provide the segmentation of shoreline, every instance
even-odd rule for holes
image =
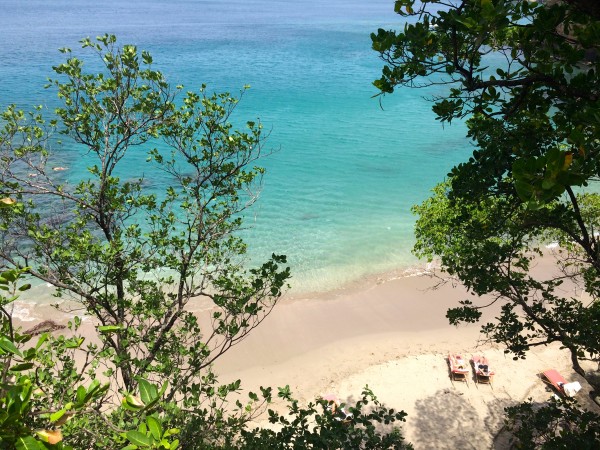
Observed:
[[[320,289],[310,289],[294,288],[294,279],[293,274],[290,282],[291,288],[284,293],[281,300],[290,301],[302,301],[308,299],[326,299],[342,297],[351,293],[368,289],[373,286],[384,284],[407,278],[426,276],[440,272],[438,261],[427,262],[422,260],[413,263],[399,266],[384,271],[369,273],[364,273],[344,282],[329,285]],[[27,282],[32,284],[32,289],[21,294],[16,303],[16,315],[19,320],[26,322],[33,322],[45,318],[32,315],[35,309],[50,307],[55,304],[77,305],[77,301],[69,298],[58,298],[53,296],[54,288],[50,284],[33,279],[28,279]],[[546,255],[542,260],[544,264],[543,271],[548,269],[548,261],[557,246],[554,242],[544,246]]]
[[[373,286],[388,283],[400,279],[429,275],[439,267],[438,262],[418,262],[418,263],[403,265],[380,272],[365,273],[342,283],[326,288],[314,290],[303,290],[292,285],[291,289],[283,295],[289,301],[295,301],[309,298],[314,299],[319,299],[334,298],[347,295],[358,290],[366,290]]]
[[[294,282],[293,275],[290,283],[292,287],[283,294],[281,300],[290,301],[302,301],[306,299],[322,299],[335,298],[346,295],[357,290],[363,290],[369,288],[369,286],[382,284],[399,279],[429,274],[432,270],[438,268],[436,263],[419,262],[414,264],[400,266],[383,272],[367,273],[340,284],[318,290],[305,290],[293,287]],[[14,302],[14,315],[20,322],[33,323],[47,319],[50,310],[56,311],[52,305],[60,304],[69,305],[75,308],[78,303],[67,295],[62,298],[58,298],[53,295],[54,287],[48,283],[33,279],[23,279],[32,285],[31,289],[20,294],[19,299]],[[71,318],[77,314],[61,314],[68,318]]]
[[[426,275],[401,278],[332,297],[292,300],[277,306],[271,316],[242,342],[217,361],[214,368],[222,383],[241,379],[243,390],[257,392],[260,386],[282,387],[289,384],[294,397],[303,405],[326,393],[334,393],[344,402],[356,402],[367,385],[384,405],[409,413],[406,423],[400,425],[406,439],[418,449],[509,449],[508,437],[502,433],[504,408],[531,398],[540,405],[554,395],[540,379],[540,372],[550,368],[556,369],[569,381],[579,381],[583,388],[576,398],[586,407],[600,414],[600,409],[589,397],[591,386],[571,369],[569,353],[555,344],[529,351],[525,360],[513,360],[500,345],[481,341],[480,326],[495,316],[499,306],[486,310],[480,323],[451,327],[445,317],[446,310],[468,295],[463,286],[447,284],[431,290],[436,281]],[[467,383],[450,380],[447,357],[450,352],[460,353],[467,359],[483,354],[488,358],[495,373],[493,386],[474,384],[472,368]],[[534,269],[546,272],[551,266],[551,259],[547,258]],[[285,405],[275,401],[271,408],[285,414]]]
[[[293,395],[303,405],[327,393],[335,393],[344,403],[355,402],[367,384],[382,403],[389,407],[407,412],[407,421],[400,425],[406,439],[418,449],[488,448],[501,449],[510,448],[506,437],[502,433],[504,407],[532,398],[535,403],[545,403],[553,394],[541,380],[539,374],[550,367],[556,369],[569,381],[579,381],[583,387],[577,398],[586,407],[600,414],[600,409],[589,397],[590,385],[572,370],[568,353],[555,344],[529,351],[525,360],[513,360],[499,345],[483,341],[480,332],[481,324],[494,318],[501,305],[486,309],[480,323],[451,327],[445,317],[446,309],[471,296],[462,285],[452,282],[435,287],[439,280],[429,275],[408,275],[387,278],[375,276],[366,283],[349,285],[332,292],[301,296],[286,295],[261,325],[217,360],[213,367],[221,384],[241,379],[241,401],[249,391],[257,392],[260,386],[281,387],[289,385]],[[496,374],[492,386],[475,384],[471,372],[467,384],[450,379],[446,358],[450,352],[462,354],[465,360],[484,353]],[[540,259],[532,270],[541,275],[554,273],[553,259],[551,253]],[[564,285],[565,295],[582,296],[576,285]],[[86,321],[82,330],[91,338],[94,332],[92,320]],[[200,319],[210,317],[210,309],[197,308],[195,312]],[[276,399],[270,408],[285,414],[285,405]],[[264,415],[254,424],[268,426]],[[24,329],[34,324],[26,321]]]

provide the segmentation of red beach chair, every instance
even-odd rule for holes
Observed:
[[[468,376],[470,372],[466,362],[461,355],[457,354],[448,354],[448,361],[450,368],[451,379],[453,380],[465,381],[468,385]]]
[[[491,385],[492,387],[493,377],[495,373],[490,367],[489,360],[484,356],[473,356],[472,361],[471,359],[475,372],[475,379],[477,383],[486,383]]]
[[[562,395],[569,397],[574,397],[581,388],[580,383],[576,381],[569,384],[560,373],[553,369],[550,369],[543,372],[541,377],[544,382],[552,386]]]

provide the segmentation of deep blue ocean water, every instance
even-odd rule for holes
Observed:
[[[239,92],[244,85],[251,85],[235,115],[238,122],[259,118],[270,134],[267,147],[276,151],[261,162],[267,169],[260,201],[246,220],[250,228],[244,232],[252,259],[257,262],[274,252],[287,254],[293,273],[292,285],[298,292],[332,289],[359,278],[417,264],[409,252],[414,241],[411,206],[424,200],[433,186],[444,178],[452,165],[467,158],[471,151],[463,123],[444,127],[434,119],[430,103],[422,97],[436,95],[437,90],[401,90],[380,100],[372,97],[377,93],[371,82],[378,77],[382,63],[370,48],[370,33],[382,28],[400,28],[402,18],[393,13],[394,0],[268,0],[162,1],[156,0],[95,2],[80,0],[64,1],[0,0],[0,108],[14,102],[23,107],[42,103],[52,109],[56,103],[55,92],[43,89],[47,77],[52,76],[51,66],[64,61],[57,49],[63,47],[77,48],[80,38],[114,32],[120,44],[133,44],[152,53],[155,65],[174,84],[184,84],[187,89],[194,89],[205,83],[209,90]],[[71,153],[64,152],[64,164],[76,169]],[[131,175],[136,175],[140,165],[131,163]]]

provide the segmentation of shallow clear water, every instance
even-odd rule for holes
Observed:
[[[327,290],[369,274],[384,272],[416,263],[411,254],[414,218],[409,207],[427,197],[429,190],[446,175],[453,164],[468,157],[470,150],[462,123],[443,128],[435,119],[424,97],[437,94],[430,90],[402,90],[379,101],[371,97],[377,93],[372,84],[382,64],[370,47],[370,33],[379,28],[400,27],[402,18],[393,14],[393,0],[333,0],[326,2],[313,0],[181,1],[96,2],[82,1],[0,1],[0,105],[55,104],[55,93],[42,89],[47,77],[52,75],[51,66],[62,62],[59,47],[77,48],[79,38],[115,32],[120,44],[132,43],[153,53],[156,68],[163,71],[171,82],[193,89],[206,82],[210,90],[238,92],[246,83],[253,87],[246,93],[235,118],[239,123],[258,118],[271,133],[267,145],[276,152],[262,161],[268,169],[260,201],[246,222],[252,227],[244,232],[253,260],[259,261],[274,252],[287,254],[293,273],[293,286],[297,291]],[[60,155],[73,171],[78,167],[70,151]],[[140,166],[132,161],[129,171],[136,176]]]

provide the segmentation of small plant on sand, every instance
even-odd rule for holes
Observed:
[[[371,390],[366,387],[362,394],[362,398],[353,406],[347,407],[349,413],[339,414],[328,400],[320,399],[315,403],[309,403],[306,408],[301,408],[297,400],[292,397],[288,387],[279,389],[279,397],[288,402],[288,416],[281,415],[270,409],[269,420],[271,424],[277,425],[277,429],[265,428],[256,428],[252,430],[243,430],[241,434],[241,448],[250,450],[269,449],[390,449],[404,449],[409,450],[413,448],[410,444],[405,443],[400,431],[394,424],[405,420],[406,413],[387,408],[379,402]]]

